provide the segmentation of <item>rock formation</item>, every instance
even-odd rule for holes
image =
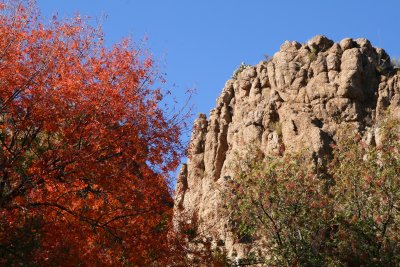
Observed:
[[[234,179],[231,167],[240,152],[250,145],[255,145],[265,153],[278,153],[282,150],[298,150],[307,147],[312,149],[315,160],[321,160],[329,151],[329,145],[335,138],[335,133],[342,124],[350,124],[355,125],[370,143],[376,142],[374,124],[389,106],[392,114],[400,117],[400,74],[395,67],[391,65],[390,58],[383,49],[373,47],[367,39],[344,39],[339,43],[335,43],[323,36],[316,36],[304,44],[286,41],[270,60],[261,62],[255,66],[248,66],[241,69],[233,79],[227,81],[208,119],[202,114],[196,119],[191,140],[188,163],[183,165],[177,181],[175,207],[175,218],[188,220],[188,223],[194,223],[193,218],[197,220],[197,232],[210,237],[216,245],[226,248],[229,255],[245,256],[251,244],[241,244],[230,231],[229,217],[224,206],[223,189],[228,176]]]

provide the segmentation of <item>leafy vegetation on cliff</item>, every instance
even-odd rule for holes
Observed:
[[[377,144],[368,147],[354,129],[343,129],[338,135],[338,142],[332,146],[333,154],[327,167],[310,161],[309,153],[287,154],[281,157],[265,156],[260,153],[251,153],[252,157],[243,158],[238,162],[235,180],[230,181],[230,193],[229,202],[238,238],[245,237],[258,244],[262,251],[258,256],[268,266],[399,266],[400,260],[400,150],[399,121],[388,117],[377,124],[376,136]]]

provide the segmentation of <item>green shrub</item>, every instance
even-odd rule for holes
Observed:
[[[394,58],[393,59],[392,57],[391,62],[392,67],[396,68],[400,68],[400,59]]]
[[[316,48],[312,48],[311,52],[308,54],[308,59],[309,57],[310,62],[312,62],[316,60],[318,56],[318,50],[317,52]]]
[[[248,67],[252,66],[247,64],[246,65],[243,61],[238,68],[234,71],[232,76],[231,78],[233,79],[237,79],[238,75],[245,69]]]

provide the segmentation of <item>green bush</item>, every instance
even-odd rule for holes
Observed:
[[[308,57],[310,61],[311,62],[315,61],[318,57],[318,50],[317,52],[316,48],[312,48],[309,54],[308,53]]]
[[[399,122],[393,119],[387,118],[379,126],[380,145],[376,146],[367,146],[353,129],[343,129],[338,136],[339,143],[332,145],[333,153],[332,158],[327,166],[317,166],[313,164],[307,151],[297,154],[286,154],[281,157],[272,157],[253,152],[251,157],[243,158],[238,161],[235,179],[229,183],[228,205],[234,221],[239,225],[235,227],[238,237],[242,234],[251,235],[253,240],[258,240],[262,247],[262,258],[266,266],[400,266],[400,157]]]
[[[233,79],[237,79],[238,75],[245,69],[248,67],[252,66],[247,64],[246,64],[243,62],[242,62],[239,67],[235,70],[231,78]]]
[[[400,59],[394,58],[393,59],[392,57],[391,62],[392,67],[396,68],[400,68]]]

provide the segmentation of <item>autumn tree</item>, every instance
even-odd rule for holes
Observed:
[[[180,138],[184,114],[169,113],[160,106],[164,95],[157,86],[162,80],[149,53],[144,49],[126,40],[109,49],[104,46],[102,32],[90,26],[78,16],[69,20],[59,20],[55,17],[48,23],[42,23],[34,4],[23,1],[1,1],[0,2],[0,218],[0,266],[97,266],[115,265],[143,266],[172,264],[177,253],[172,245],[171,230],[172,201],[167,182],[168,173],[177,167],[183,148]]]
[[[337,136],[338,142],[332,146],[333,154],[329,164],[323,166],[312,164],[308,152],[293,154],[287,153],[283,156],[265,156],[261,153],[254,153],[238,161],[235,179],[230,180],[227,198],[231,213],[233,225],[239,242],[253,241],[261,249],[255,258],[268,266],[399,266],[400,262],[400,176],[400,122],[389,116],[377,123],[377,145],[367,145],[355,129],[342,129]]]

